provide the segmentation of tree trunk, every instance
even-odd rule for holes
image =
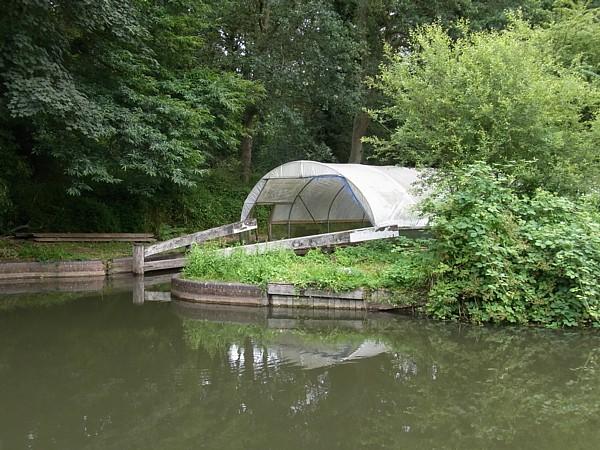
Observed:
[[[241,141],[241,150],[240,157],[242,168],[242,178],[245,183],[249,182],[252,171],[252,157],[254,124],[257,117],[257,112],[253,108],[246,111],[243,122],[244,128],[244,134]]]
[[[348,162],[351,163],[361,163],[363,158],[363,146],[362,139],[365,135],[369,124],[369,117],[367,113],[361,110],[355,116],[353,123],[351,150]]]

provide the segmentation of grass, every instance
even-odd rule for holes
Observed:
[[[248,255],[242,252],[235,252],[230,256],[222,256],[217,247],[203,246],[194,246],[188,256],[188,260],[182,275],[187,279],[242,282],[266,287],[268,282],[279,282],[292,283],[299,287],[312,287],[340,292],[361,288],[378,289],[382,288],[401,292],[406,295],[421,296],[429,278],[429,254],[426,250],[427,240],[398,239],[372,242],[353,247],[339,248],[329,255],[317,250],[312,250],[304,256],[297,256],[290,250]]]
[[[43,243],[9,239],[2,239],[0,242],[0,262],[33,261],[39,261],[43,262],[52,261],[102,260],[107,260],[118,257],[131,256],[131,243],[123,242],[79,243],[74,242],[62,243]]]

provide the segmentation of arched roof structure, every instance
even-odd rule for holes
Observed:
[[[270,171],[257,182],[244,203],[240,220],[246,220],[255,205],[274,205],[270,223],[297,223],[370,222],[372,226],[398,225],[409,228],[421,228],[427,224],[427,220],[417,214],[414,208],[421,198],[416,192],[414,188],[421,172],[416,169],[393,166],[373,166],[357,164],[336,164],[311,161],[294,161],[282,165]]]

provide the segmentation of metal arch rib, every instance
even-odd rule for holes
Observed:
[[[291,215],[295,204],[300,195],[304,190],[307,186],[311,184],[313,180],[317,178],[318,177],[310,177],[308,182],[302,187],[296,195],[290,206],[290,208],[288,214],[288,238],[291,237]],[[308,209],[307,207],[307,210],[311,216],[312,218],[312,215]]]
[[[346,179],[342,177],[339,177],[343,179],[343,181],[342,185],[338,191],[336,193],[332,199],[329,206],[327,216],[327,231],[330,232],[330,214],[333,204],[339,195],[348,184]],[[363,210],[364,212],[364,207]]]

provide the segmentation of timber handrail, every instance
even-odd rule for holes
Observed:
[[[179,237],[147,246],[140,244],[134,244],[133,249],[133,259],[132,268],[134,274],[143,274],[146,257],[183,247],[189,246],[193,243],[198,243],[217,238],[229,236],[257,229],[257,223],[256,219],[247,219],[247,220],[221,226]]]
[[[333,246],[353,244],[374,240],[384,239],[398,237],[400,234],[400,230],[414,230],[414,227],[404,227],[397,225],[388,225],[379,227],[370,227],[306,236],[284,239],[275,241],[263,242],[237,247],[232,247],[221,249],[220,253],[227,256],[235,252],[240,251],[248,254],[265,252],[285,249],[296,250],[303,250]]]

